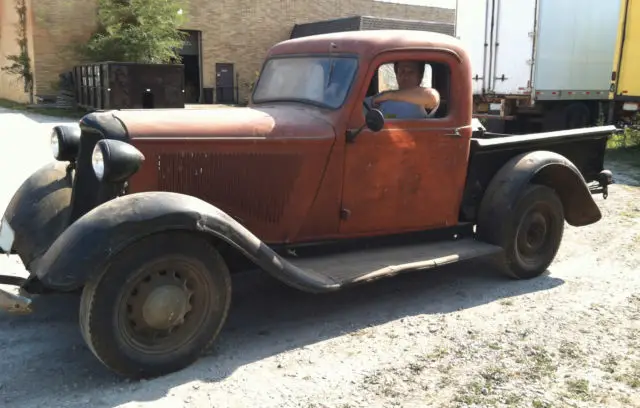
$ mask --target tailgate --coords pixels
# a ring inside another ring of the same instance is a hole
[[[473,92],[475,94],[482,94],[483,90],[487,88],[488,74],[488,63],[489,49],[485,45],[489,40],[489,34],[492,5],[493,0],[458,0],[457,4],[456,19],[456,37],[464,43],[471,61]]]

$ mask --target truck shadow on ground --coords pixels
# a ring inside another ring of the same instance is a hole
[[[254,272],[239,275],[234,279],[235,291],[229,318],[212,352],[187,369],[161,378],[143,382],[128,382],[108,372],[87,349],[81,337],[77,323],[78,296],[59,296],[37,299],[38,313],[26,316],[0,316],[0,346],[3,350],[3,358],[0,364],[0,383],[12,385],[0,388],[0,400],[3,406],[26,406],[46,397],[48,389],[68,390],[64,406],[113,406],[132,401],[151,401],[164,397],[171,388],[195,380],[218,382],[228,377],[238,368],[283,352],[410,316],[446,314],[516,296],[549,290],[562,285],[564,281],[546,274],[530,281],[515,281],[502,276],[485,261],[475,261],[434,270],[403,275],[330,294],[310,295],[285,286],[265,274]],[[106,395],[96,400],[98,394]]]

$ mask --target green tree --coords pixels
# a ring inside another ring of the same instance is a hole
[[[182,45],[186,34],[178,29],[184,23],[184,2],[180,0],[98,0],[98,29],[88,42],[81,50],[84,57],[91,61],[120,61],[144,63],[169,63],[174,59],[179,60],[178,52]]]

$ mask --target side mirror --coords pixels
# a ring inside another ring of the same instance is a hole
[[[365,102],[364,105],[367,111],[365,118],[365,123],[359,129],[351,130],[347,130],[346,135],[348,143],[353,143],[357,135],[366,127],[373,132],[377,132],[381,130],[384,126],[385,121],[384,116],[380,110],[370,108]]]
[[[376,109],[372,109],[367,111],[365,118],[365,123],[367,128],[373,132],[377,132],[381,130],[384,126],[385,121],[384,116],[380,110]]]

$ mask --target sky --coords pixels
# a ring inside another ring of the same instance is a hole
[[[456,0],[375,0],[377,1],[393,3],[412,5],[423,6],[428,6],[444,8],[455,9],[456,5]]]

